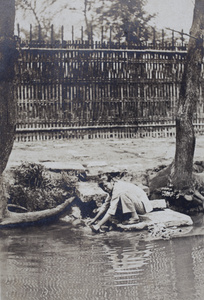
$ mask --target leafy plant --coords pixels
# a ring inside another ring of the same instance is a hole
[[[51,173],[46,170],[43,165],[32,163],[24,163],[14,170],[14,184],[10,186],[8,190],[9,194],[9,203],[24,207],[29,211],[36,211],[55,207],[60,204],[64,202],[65,199],[73,195],[75,191],[74,183],[77,181],[77,177],[73,175],[71,176],[65,173],[63,173],[57,176],[51,176]]]
[[[26,187],[35,188],[45,187],[48,183],[49,180],[48,179],[46,176],[45,168],[42,165],[33,163],[23,163],[23,164],[16,168],[14,172],[14,175],[15,183]]]

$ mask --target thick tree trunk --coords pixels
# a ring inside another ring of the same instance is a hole
[[[189,42],[188,50],[183,78],[180,91],[180,97],[178,105],[178,111],[176,121],[176,152],[174,161],[172,165],[171,176],[171,180],[174,187],[179,190],[189,189],[191,187],[192,183],[193,159],[195,146],[195,137],[193,125],[193,117],[196,110],[196,104],[199,98],[200,79],[201,71],[201,65],[203,57],[203,39],[202,39],[204,32],[204,0],[196,0],[195,4],[193,21],[190,33],[191,36]]]
[[[14,63],[16,58],[16,52],[14,40],[14,30],[15,8],[15,0],[0,0],[0,203],[0,220],[2,217],[5,205],[5,199],[2,187],[3,186],[2,179],[2,174],[5,168],[13,145],[15,133],[15,104],[13,94],[14,67]]]

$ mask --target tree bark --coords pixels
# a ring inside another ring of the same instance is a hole
[[[199,98],[200,81],[201,71],[201,65],[203,57],[203,45],[204,23],[204,0],[196,0],[195,3],[193,21],[190,33],[190,37],[184,72],[182,83],[181,82],[180,96],[178,104],[178,111],[176,119],[176,148],[175,157],[172,165],[171,174],[171,181],[174,187],[179,190],[185,190],[190,188],[192,184],[193,161],[195,145],[195,136],[193,124],[193,117],[196,110],[196,105]]]
[[[14,68],[14,63],[16,59],[16,49],[14,39],[14,31],[15,9],[15,0],[0,0],[0,203],[0,219],[2,218],[5,206],[5,199],[3,191],[2,174],[7,164],[8,159],[12,148],[15,136],[15,122],[16,118],[15,114],[16,110],[13,92]]]

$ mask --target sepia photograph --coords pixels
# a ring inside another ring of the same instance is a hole
[[[0,0],[0,276],[0,300],[204,300],[204,39],[204,0]]]

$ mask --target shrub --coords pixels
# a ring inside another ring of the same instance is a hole
[[[14,170],[14,184],[10,186],[8,191],[9,195],[9,203],[24,207],[29,211],[36,211],[55,207],[65,201],[65,199],[73,195],[75,191],[74,184],[76,182],[77,178],[73,176],[70,176],[65,173],[63,173],[57,176],[51,176],[51,172],[47,171],[42,165],[33,163],[24,163]]]

